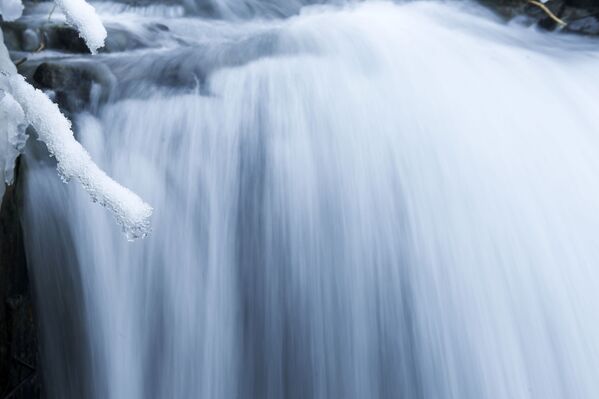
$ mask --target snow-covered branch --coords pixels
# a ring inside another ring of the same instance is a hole
[[[74,177],[78,179],[94,202],[98,202],[112,211],[116,218],[118,223],[122,225],[130,238],[136,238],[146,235],[149,231],[152,208],[131,191],[117,183],[109,177],[94,163],[86,150],[74,139],[70,121],[60,113],[58,106],[51,101],[44,93],[28,84],[23,77],[17,74],[9,77],[9,82],[12,94],[16,100],[22,107],[27,121],[36,131],[40,140],[45,143],[50,153],[55,156],[58,163],[57,168],[62,179],[66,182]]]
[[[10,93],[4,90],[0,89],[0,203],[4,192],[5,184],[12,184],[14,177],[14,167],[16,159],[24,146],[27,139],[25,131],[27,126],[23,110]]]
[[[10,94],[7,82],[7,75],[16,73],[16,68],[9,58],[8,50],[4,44],[2,31],[0,29],[0,204],[1,204],[5,189],[5,184],[12,184],[14,172],[14,166],[16,159],[20,152],[26,138],[24,134],[25,125],[24,114],[23,110]]]
[[[117,220],[131,240],[149,234],[152,208],[133,192],[114,181],[95,164],[86,150],[75,140],[71,127],[71,123],[60,111],[58,107],[44,93],[28,84],[23,77],[18,74],[10,59],[0,30],[0,178],[0,204],[4,190],[4,182],[12,183],[14,163],[26,140],[25,127],[30,124],[36,131],[39,139],[45,143],[50,153],[56,158],[58,171],[62,179],[66,182],[73,178],[77,178],[94,202],[98,202],[113,212]],[[55,0],[65,14],[68,22],[76,27],[92,52],[103,46],[106,35],[106,31],[94,9],[83,0]],[[6,19],[15,19],[21,15],[22,9],[18,7],[19,0],[0,0],[0,14]]]

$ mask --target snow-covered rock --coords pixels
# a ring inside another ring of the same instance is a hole
[[[80,35],[84,40],[92,53],[96,53],[99,48],[103,47],[107,34],[106,30],[94,8],[83,0],[55,0],[56,3],[66,16],[67,23],[73,26],[78,30]]]
[[[21,16],[24,8],[22,2],[19,0],[0,0],[0,14],[5,21],[13,21]]]

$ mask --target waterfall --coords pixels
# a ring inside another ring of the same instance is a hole
[[[154,206],[153,231],[148,238],[129,243],[105,209],[93,204],[78,185],[61,183],[42,146],[33,146],[25,157],[24,218],[27,257],[33,276],[42,332],[42,357],[45,380],[50,398],[146,399],[153,398],[320,398],[324,399],[407,398],[596,398],[599,394],[599,155],[599,49],[590,39],[507,25],[472,4],[425,2],[401,4],[386,2],[309,6],[286,18],[184,17],[171,9],[133,10],[117,15],[103,13],[108,25],[119,23],[143,37],[149,24],[158,22],[169,28],[158,47],[97,57],[119,78],[119,90],[109,101],[73,116],[78,138],[102,168]]]

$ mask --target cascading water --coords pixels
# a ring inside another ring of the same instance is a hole
[[[51,398],[596,398],[599,394],[599,185],[599,50],[592,40],[503,25],[473,6],[422,2],[401,5],[378,2],[343,6],[312,6],[287,19],[218,19],[182,17],[175,7],[148,8],[111,16],[109,4],[98,4],[109,27],[120,24],[145,39],[156,21],[167,27],[151,49],[97,57],[117,74],[120,89],[110,102],[75,116],[78,138],[107,172],[142,195],[155,209],[152,234],[144,240],[128,243],[107,212],[91,202],[76,184],[63,185],[38,147],[27,154],[24,221],[28,259],[35,281],[42,331],[44,371]]]

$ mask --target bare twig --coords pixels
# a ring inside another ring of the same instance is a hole
[[[2,399],[8,399],[12,397],[29,381],[37,375],[35,367],[20,359],[13,355],[13,360],[24,366],[30,370],[30,373],[22,379],[20,381],[15,387],[11,390],[2,397]]]
[[[35,371],[35,367],[21,359],[15,356],[13,356],[13,360],[32,371]]]
[[[547,7],[542,3],[538,1],[534,0],[528,0],[528,4],[529,3],[536,6],[542,10],[554,21],[561,27],[563,27],[567,25],[567,23],[563,21],[563,20],[559,18]]]
[[[24,378],[9,392],[2,398],[4,399],[8,399],[12,397],[29,381],[37,375],[36,371],[32,371]]]
[[[38,47],[33,53],[38,53],[45,49],[46,45],[45,35],[44,35],[43,31],[40,31],[40,43]],[[19,59],[14,62],[15,66],[19,67],[21,65],[27,61],[29,59],[26,57]]]
[[[46,44],[45,41],[45,37],[44,32],[40,30],[40,43],[38,47],[34,52],[34,53],[38,53],[45,49]]]
[[[56,3],[54,3],[52,8],[48,16],[48,21],[50,21],[52,15],[55,10],[56,6]]]
[[[27,61],[27,57],[26,57],[19,59],[14,62],[15,66],[17,67],[21,65]]]

